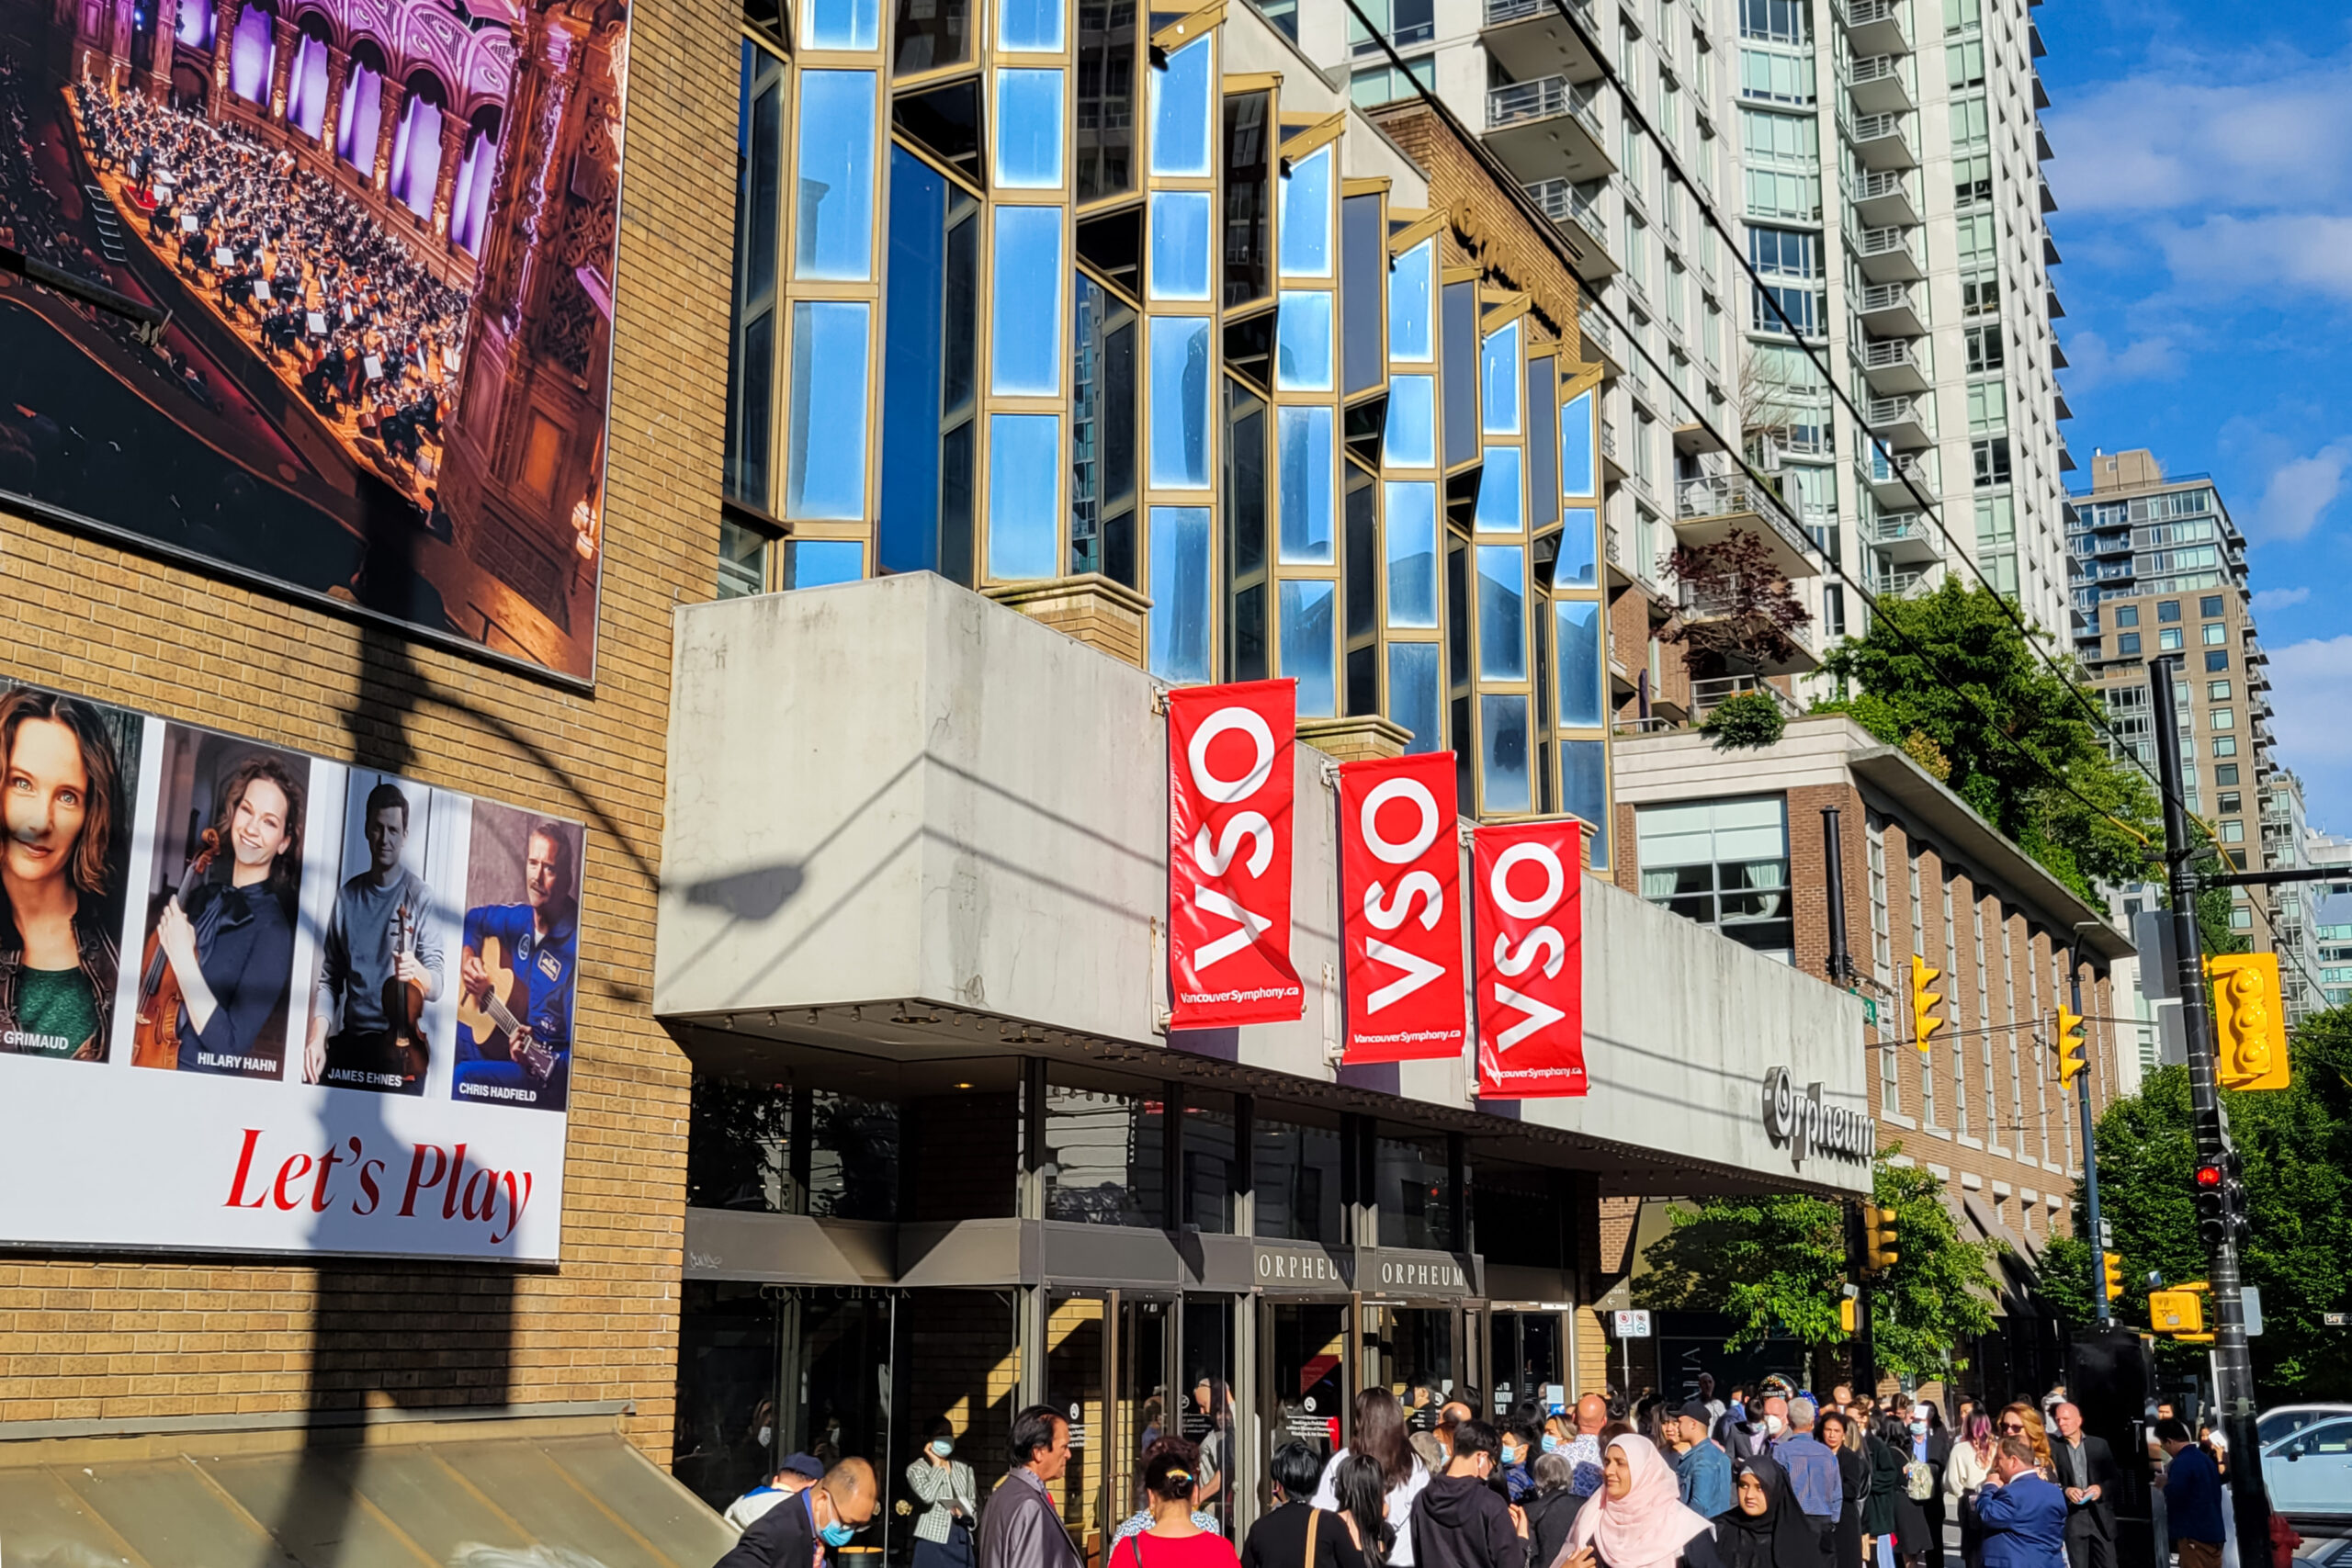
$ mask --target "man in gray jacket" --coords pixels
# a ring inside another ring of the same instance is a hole
[[[1012,1423],[1009,1445],[1012,1467],[983,1507],[979,1546],[980,1568],[1082,1568],[1081,1559],[1059,1517],[1046,1483],[1062,1478],[1071,1456],[1068,1419],[1049,1406],[1035,1405],[1021,1411]]]

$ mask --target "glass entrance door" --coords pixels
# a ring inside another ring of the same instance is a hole
[[[1347,1343],[1348,1308],[1344,1303],[1263,1301],[1261,1304],[1259,1364],[1261,1369],[1259,1403],[1264,1437],[1261,1451],[1270,1454],[1286,1441],[1304,1440],[1326,1458],[1345,1441],[1347,1393],[1352,1380]]]
[[[1415,1387],[1429,1389],[1441,1401],[1453,1397],[1465,1381],[1460,1346],[1462,1328],[1460,1309],[1451,1306],[1425,1307],[1366,1304],[1365,1314],[1363,1386],[1386,1388],[1403,1397]]]
[[[1101,1565],[1109,1541],[1105,1518],[1108,1475],[1115,1434],[1106,1433],[1106,1385],[1109,1368],[1109,1303],[1100,1294],[1054,1294],[1047,1304],[1045,1368],[1046,1403],[1062,1413],[1069,1421],[1070,1459],[1057,1496],[1063,1521],[1090,1565]]]
[[[1182,1303],[1180,1392],[1182,1403],[1182,1434],[1200,1449],[1203,1495],[1199,1508],[1214,1516],[1228,1540],[1233,1539],[1234,1506],[1246,1479],[1240,1472],[1234,1430],[1233,1368],[1235,1363],[1235,1302],[1229,1297],[1194,1297]]]
[[[1522,1400],[1532,1400],[1548,1409],[1565,1403],[1566,1393],[1560,1313],[1497,1311],[1489,1314],[1491,1407],[1497,1416],[1504,1416]]]
[[[1114,1411],[1117,1427],[1111,1439],[1108,1480],[1114,1510],[1122,1518],[1144,1505],[1141,1483],[1145,1452],[1163,1436],[1178,1431],[1181,1397],[1171,1386],[1170,1373],[1177,1315],[1173,1302],[1122,1295],[1119,1304]]]

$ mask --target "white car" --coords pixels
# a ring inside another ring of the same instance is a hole
[[[2282,1424],[2283,1435],[2263,1441],[2263,1473],[2272,1507],[2305,1536],[2352,1536],[2352,1408],[2341,1408],[2303,1424]],[[2272,1417],[2267,1414],[2258,1424],[2258,1430],[2267,1427]]]

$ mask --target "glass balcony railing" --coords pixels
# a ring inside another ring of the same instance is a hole
[[[1573,118],[1599,144],[1604,137],[1600,119],[1593,107],[1601,84],[1575,85],[1563,76],[1551,76],[1490,89],[1487,96],[1487,129],[1492,130],[1534,120],[1565,117]]]

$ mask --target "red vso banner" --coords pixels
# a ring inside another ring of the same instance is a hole
[[[1585,1095],[1589,1091],[1582,1046],[1581,860],[1579,824],[1566,821],[1480,827],[1474,833],[1475,919],[1473,928],[1477,944],[1478,1091],[1482,1098],[1516,1099]]]
[[[1448,751],[1341,764],[1340,777],[1342,926],[1348,991],[1348,1039],[1344,1060],[1351,1064],[1459,1057],[1464,1039],[1455,758]]]
[[[1291,959],[1295,681],[1285,679],[1182,689],[1169,692],[1170,1028],[1191,1029],[1297,1020],[1304,1014],[1304,991]]]

